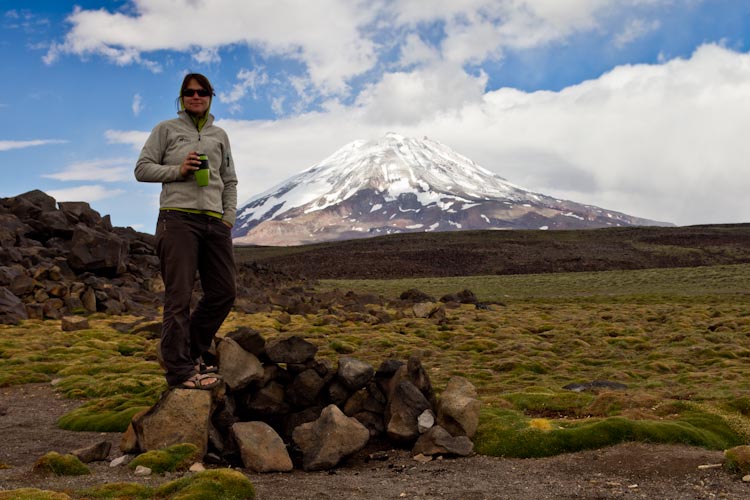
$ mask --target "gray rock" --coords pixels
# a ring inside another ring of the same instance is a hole
[[[111,443],[107,441],[103,441],[87,447],[78,449],[70,452],[75,456],[83,463],[87,463],[106,460],[111,450]]]
[[[277,363],[281,363],[302,364],[314,357],[317,352],[317,346],[305,340],[298,336],[292,336],[287,338],[273,341],[266,345],[266,352],[270,360]]]
[[[324,379],[313,369],[307,369],[298,374],[292,383],[288,388],[287,392],[287,396],[292,403],[299,408],[313,404],[317,398],[324,385]]]
[[[225,338],[218,344],[219,373],[232,391],[236,391],[245,388],[253,381],[262,379],[264,375],[264,369],[257,357],[242,348],[238,343],[231,339]]]
[[[435,425],[435,416],[432,410],[428,409],[419,415],[417,422],[418,426],[418,432],[421,434],[425,433]]]
[[[226,337],[232,339],[244,349],[259,358],[262,358],[265,354],[265,340],[259,332],[247,327],[239,327],[239,328],[227,334]]]
[[[369,440],[370,434],[369,430],[357,420],[345,415],[334,405],[328,405],[317,420],[298,426],[293,433],[293,442],[302,450],[303,460],[303,469],[307,471],[322,470],[333,468],[344,458],[351,455],[364,448]]]
[[[77,272],[87,271],[96,273],[111,274],[120,274],[125,272],[127,268],[128,242],[114,234],[90,228],[82,224],[77,224],[75,228],[71,242],[71,249],[69,255],[69,261],[71,268]]]
[[[284,472],[292,470],[293,466],[291,459],[281,438],[269,425],[263,422],[237,422],[232,427],[232,433],[238,445],[244,467],[255,472]]]
[[[259,415],[264,416],[282,415],[289,412],[289,406],[285,401],[285,389],[283,385],[275,381],[272,381],[255,393],[250,396],[247,401],[247,408],[251,411]]]
[[[412,451],[412,456],[421,455],[429,456],[438,455],[445,455],[468,456],[473,452],[473,444],[467,436],[460,436],[454,437],[446,430],[439,426],[434,426],[422,435],[417,441]]]
[[[142,415],[134,417],[132,424],[137,438],[138,448],[143,451],[155,450],[181,443],[191,443],[197,446],[202,456],[206,453],[207,447],[209,426],[212,398],[212,391],[187,389],[171,389],[163,393],[161,399],[150,409]]]
[[[15,324],[20,322],[20,321],[28,319],[28,314],[25,306],[21,300],[9,290],[5,287],[0,287],[0,324]]]
[[[478,399],[475,387],[466,379],[462,377],[454,377],[449,380],[448,385],[441,395],[438,405],[438,424],[454,436],[464,435],[472,438],[476,432],[478,425],[481,403]]]
[[[347,356],[340,358],[337,375],[339,381],[343,383],[350,391],[357,391],[366,385],[374,377],[375,371],[373,367],[367,363],[351,357]]]
[[[429,402],[414,384],[407,380],[402,380],[395,386],[385,412],[385,418],[386,432],[389,438],[401,444],[413,443],[419,437],[418,418],[420,414],[431,407]]]

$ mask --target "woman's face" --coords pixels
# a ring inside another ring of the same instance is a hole
[[[203,115],[208,110],[211,98],[210,93],[205,96],[200,96],[197,91],[206,91],[195,79],[191,79],[183,92],[182,98],[184,107],[188,113],[196,115]]]

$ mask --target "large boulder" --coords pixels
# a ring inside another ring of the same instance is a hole
[[[0,324],[16,324],[23,320],[28,319],[28,315],[24,303],[6,287],[0,287]]]
[[[419,436],[418,418],[424,411],[431,408],[429,401],[413,383],[407,380],[401,380],[392,391],[385,413],[385,426],[388,437],[398,443],[403,444],[412,444]]]
[[[232,427],[232,434],[238,445],[244,467],[255,472],[286,472],[293,469],[293,464],[281,437],[265,422],[237,422]]]
[[[137,440],[137,447],[142,451],[156,450],[180,443],[191,443],[197,446],[203,456],[207,449],[212,401],[212,391],[189,389],[172,389],[163,393],[161,399],[150,409],[142,415],[134,417],[132,424]]]
[[[275,340],[266,345],[266,352],[270,360],[276,363],[302,364],[314,358],[318,347],[298,336],[291,336],[291,337]]]
[[[232,339],[224,338],[218,345],[217,350],[219,361],[219,373],[232,391],[236,391],[245,388],[253,381],[262,379],[264,375],[264,369],[261,363],[256,356],[246,351]]]
[[[300,425],[293,431],[293,442],[302,450],[303,459],[302,468],[307,471],[322,470],[333,468],[343,459],[364,448],[369,440],[370,434],[369,430],[357,420],[346,416],[334,405],[330,405],[324,408],[318,420]]]
[[[348,389],[353,392],[365,387],[370,380],[374,377],[375,371],[373,367],[369,364],[351,357],[342,357],[339,361],[339,365],[337,374],[338,378],[343,384]]]
[[[33,229],[28,225],[24,223],[14,214],[0,214],[0,247],[10,247],[15,246],[20,236],[22,236],[30,232]]]
[[[444,428],[454,436],[467,436],[471,439],[476,432],[478,426],[481,403],[477,397],[476,389],[468,380],[462,377],[454,377],[449,380],[448,385],[441,395],[438,405],[438,424]]]
[[[71,224],[75,224],[82,223],[89,227],[93,227],[101,223],[102,219],[101,215],[90,207],[88,202],[74,201],[72,202],[60,202],[58,203],[60,211]]]
[[[77,224],[75,228],[71,242],[72,246],[69,255],[69,262],[72,269],[77,272],[90,272],[109,276],[123,273],[127,270],[128,248],[128,242],[114,234],[90,228],[82,224]]]

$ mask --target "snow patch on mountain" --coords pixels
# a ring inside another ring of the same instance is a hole
[[[650,224],[655,222],[528,191],[504,179],[444,145],[428,138],[417,139],[389,133],[379,139],[371,141],[358,140],[346,145],[322,161],[251,199],[240,208],[233,234],[236,243],[273,244],[294,244],[416,231],[443,231],[473,229],[557,229],[619,225]]]

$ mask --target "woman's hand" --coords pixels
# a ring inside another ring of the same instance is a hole
[[[183,161],[180,167],[180,173],[182,177],[186,177],[189,173],[199,169],[201,162],[198,153],[192,150],[186,157]]]

